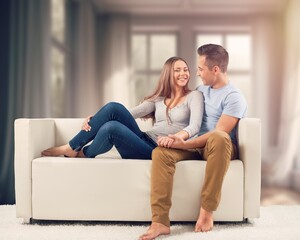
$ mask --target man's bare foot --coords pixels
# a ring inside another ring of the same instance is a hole
[[[64,155],[68,157],[77,157],[78,153],[71,148],[69,144],[65,144],[67,145],[64,145],[57,147],[50,148],[43,151],[41,152],[42,156],[59,156]]]
[[[139,237],[139,240],[152,240],[161,235],[169,235],[170,233],[170,227],[168,227],[162,224],[158,223],[152,222],[151,226],[149,228],[146,233]]]
[[[213,226],[213,212],[206,211],[206,210],[201,207],[200,212],[200,213],[199,217],[195,226],[195,232],[207,232],[212,230]]]

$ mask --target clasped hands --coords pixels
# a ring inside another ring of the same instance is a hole
[[[184,144],[184,140],[181,138],[175,135],[169,135],[167,136],[159,136],[157,142],[158,146],[164,147],[167,148],[179,148]]]

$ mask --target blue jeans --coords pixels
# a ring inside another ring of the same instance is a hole
[[[114,145],[123,159],[151,159],[152,151],[157,145],[148,135],[140,130],[135,120],[128,110],[122,105],[118,103],[111,102],[100,109],[92,118],[89,123],[91,127],[91,131],[87,132],[82,130],[68,143],[74,151],[79,151],[82,149],[85,156],[91,158],[95,157],[96,155],[104,153],[110,150]],[[88,143],[93,140],[93,141],[90,145],[84,146]]]

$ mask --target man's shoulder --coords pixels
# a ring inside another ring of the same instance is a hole
[[[231,84],[228,88],[228,93],[227,93],[223,103],[224,103],[224,109],[223,113],[229,115],[229,116],[233,116],[239,118],[245,117],[246,116],[247,108],[247,104],[246,100],[243,95],[241,91],[236,87],[232,85]]]
[[[219,93],[237,93],[241,94],[241,92],[237,87],[230,83],[227,84],[227,85],[219,89],[218,90]],[[203,93],[208,92],[211,88],[210,86],[200,85],[195,89]]]
[[[238,100],[244,100],[244,97],[241,91],[235,86],[229,83],[229,84],[215,92],[214,97],[215,98],[216,98],[223,102],[233,101]]]
[[[211,89],[210,86],[200,85],[197,88],[197,90],[201,92],[204,96],[204,97],[208,97],[209,95],[209,98],[218,99],[221,101],[223,101],[235,99],[244,99],[244,97],[242,93],[239,88],[238,88],[231,83],[228,83],[227,85],[219,89]]]
[[[235,86],[231,84],[229,84],[227,90],[226,94],[226,98],[224,98],[228,100],[239,99],[244,100],[244,98],[243,94],[240,89]]]
[[[242,94],[240,89],[231,83],[230,82],[227,86],[228,92],[231,93],[237,93]]]

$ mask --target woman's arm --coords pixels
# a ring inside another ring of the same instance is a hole
[[[190,112],[190,116],[189,125],[182,130],[186,131],[189,135],[188,139],[198,134],[200,130],[202,122],[203,115],[204,109],[204,105],[203,94],[197,90],[194,91],[189,94],[188,99],[188,105]]]
[[[151,101],[144,100],[141,104],[140,104],[130,109],[129,111],[135,119],[137,118],[141,118],[155,111],[155,102]]]

